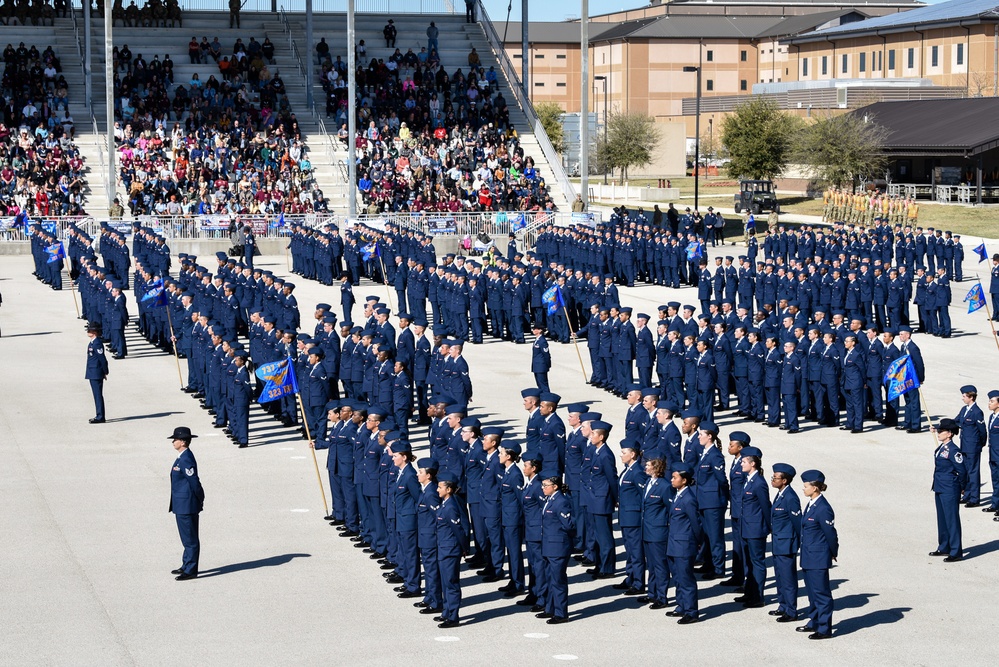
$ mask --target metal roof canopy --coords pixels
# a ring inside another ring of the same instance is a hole
[[[951,1],[873,18],[862,21],[834,27],[785,40],[789,43],[803,43],[830,39],[859,37],[869,35],[881,35],[934,28],[970,25],[999,20],[999,0],[949,0]]]
[[[944,156],[971,157],[999,147],[999,125],[995,122],[999,109],[999,98],[963,98],[959,99],[924,100],[897,102],[880,102],[855,110],[854,114],[867,117],[886,128],[889,132],[884,148],[885,154],[896,155],[937,157]]]

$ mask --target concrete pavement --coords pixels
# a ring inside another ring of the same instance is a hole
[[[384,584],[376,565],[321,520],[323,509],[309,450],[303,442],[255,409],[251,414],[251,447],[240,451],[212,428],[208,414],[179,389],[174,359],[141,343],[133,327],[129,331],[130,357],[112,363],[105,389],[109,423],[91,426],[92,400],[84,375],[86,339],[69,291],[54,293],[31,276],[31,257],[5,257],[0,268],[0,328],[7,392],[0,404],[0,456],[6,470],[0,489],[3,589],[0,599],[0,663],[22,665],[316,664],[394,665],[431,660],[470,665],[641,662],[670,650],[708,664],[815,661],[831,664],[984,664],[994,652],[989,636],[999,552],[999,523],[977,510],[961,510],[967,559],[951,565],[925,555],[937,546],[932,492],[932,436],[873,427],[858,437],[806,423],[797,437],[721,416],[722,438],[736,428],[750,432],[768,467],[778,461],[825,471],[840,536],[840,560],[831,573],[836,601],[834,640],[814,643],[764,613],[773,605],[772,570],[767,609],[743,610],[717,582],[700,583],[702,622],[685,628],[609,588],[619,580],[590,581],[579,566],[570,569],[570,624],[549,626],[463,570],[463,627],[442,631]],[[961,301],[970,283],[954,284],[954,339],[915,337],[926,359],[925,401],[935,419],[959,412],[959,385],[976,384],[981,394],[999,386],[992,369],[999,356],[983,311],[967,316]],[[474,383],[473,416],[510,427],[522,443],[525,417],[518,390],[531,384],[530,347],[491,342],[465,348]],[[168,514],[169,470],[175,455],[166,436],[180,424],[200,435],[193,445],[207,496],[202,522],[202,577],[177,583],[169,573],[180,561],[181,549],[173,517]],[[553,346],[552,388],[567,401],[587,401],[616,427],[609,438],[614,445],[623,437],[624,402],[585,384],[571,344]],[[666,300],[695,301],[695,290],[646,286],[621,290],[623,303],[649,312]],[[311,307],[318,301],[338,302],[332,289],[296,278],[305,331],[312,328]],[[285,276],[285,257],[267,255],[259,263]],[[383,286],[364,285],[357,294],[386,294]]]

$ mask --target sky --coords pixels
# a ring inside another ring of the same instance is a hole
[[[529,4],[529,20],[534,21],[562,21],[568,19],[578,19],[580,15],[580,0],[572,0],[568,2],[539,2],[535,0]],[[512,1],[512,7],[510,15],[510,21],[521,21],[521,9],[523,0],[484,0],[490,17],[494,24],[506,22],[507,8]],[[589,15],[603,14],[620,10],[644,6],[648,3],[641,0],[589,0]]]
[[[567,2],[539,2],[535,0],[529,6],[529,20],[534,21],[561,21],[572,18],[577,20],[580,15],[580,0],[571,0]],[[646,6],[648,0],[589,0],[589,11],[590,15],[604,14],[625,9],[631,9]],[[484,0],[490,17],[494,24],[501,24],[507,20],[507,8],[510,4],[511,0]],[[509,21],[520,21],[522,0],[512,0],[512,6]],[[936,4],[945,0],[926,0],[928,4]],[[460,7],[460,3],[454,3]]]

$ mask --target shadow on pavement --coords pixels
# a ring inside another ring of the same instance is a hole
[[[112,419],[108,419],[107,422],[110,423],[122,422],[135,420],[160,418],[176,414],[183,414],[179,411],[171,411],[167,412],[164,412],[141,415],[136,415]]]
[[[223,575],[248,570],[282,565],[287,563],[296,558],[303,557],[311,557],[311,554],[305,553],[292,553],[278,556],[274,556],[266,558],[227,565],[199,572],[199,578],[204,578]]]
[[[999,539],[990,542],[969,547],[965,551],[965,558],[973,558],[994,552],[999,551]]]
[[[840,636],[847,635],[863,629],[869,629],[879,625],[890,624],[903,620],[905,614],[913,609],[909,607],[897,607],[889,609],[877,610],[864,615],[848,618],[834,624],[834,636]],[[838,601],[835,606],[839,607]]]

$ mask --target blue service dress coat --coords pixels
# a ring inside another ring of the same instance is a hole
[[[835,517],[832,507],[821,494],[807,504],[801,519],[801,547],[799,563],[804,573],[804,580],[811,607],[808,626],[820,633],[831,634],[833,603],[829,578],[829,571],[833,561],[838,555],[838,536],[835,526]]]

